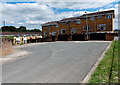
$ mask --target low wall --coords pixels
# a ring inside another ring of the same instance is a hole
[[[9,40],[5,38],[3,38],[1,39],[0,48],[0,57],[3,57],[11,53],[13,48],[12,47],[12,42]]]
[[[115,39],[114,38],[115,34],[113,33],[107,33],[106,35],[106,39],[107,41],[111,41]]]

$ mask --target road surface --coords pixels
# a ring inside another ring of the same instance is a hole
[[[49,43],[38,45],[21,48],[18,49],[23,50],[30,52],[30,54],[22,58],[15,61],[9,62],[5,64],[2,65],[2,77],[3,83],[78,83],[82,82],[82,81],[97,60],[108,45],[110,43],[106,42],[65,42],[57,42],[53,43]]]

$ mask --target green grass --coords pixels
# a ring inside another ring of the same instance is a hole
[[[1,38],[7,38],[9,40],[13,40],[14,36],[4,36]]]
[[[23,45],[25,43],[21,43],[18,45]]]
[[[118,60],[118,53],[120,52],[118,52],[120,49],[120,41],[113,41],[109,49],[105,54],[105,55],[103,59],[100,63],[91,77],[89,81],[89,83],[120,83],[118,80],[118,70],[120,70],[120,64],[118,62],[119,58]],[[113,50],[114,48],[114,52]]]

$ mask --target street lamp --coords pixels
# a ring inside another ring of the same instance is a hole
[[[87,37],[86,37],[88,41],[88,21],[87,16],[87,12],[85,12],[86,14],[86,24],[87,28],[86,33]]]

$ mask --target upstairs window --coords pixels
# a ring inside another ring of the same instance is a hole
[[[106,24],[98,24],[98,31],[106,30]]]
[[[84,20],[86,20],[86,18],[81,18]]]
[[[61,29],[61,33],[63,34],[67,32],[66,31],[65,29]]]
[[[50,26],[47,26],[47,29],[50,29]]]
[[[45,37],[48,36],[48,32],[44,32],[44,35]]]
[[[56,36],[56,31],[52,31],[52,36]]]
[[[102,15],[100,15],[96,18],[102,18]]]
[[[111,14],[109,14],[105,16],[107,17],[105,18],[110,19],[111,18]]]
[[[57,28],[60,26],[56,25]]]
[[[90,17],[90,20],[94,20],[95,18],[94,17]]]
[[[76,21],[76,24],[80,24],[80,21]]]
[[[86,25],[84,26],[83,27],[84,32],[85,31],[89,31],[90,30],[90,26]]]
[[[71,28],[71,33],[74,34],[76,33],[76,28]]]

